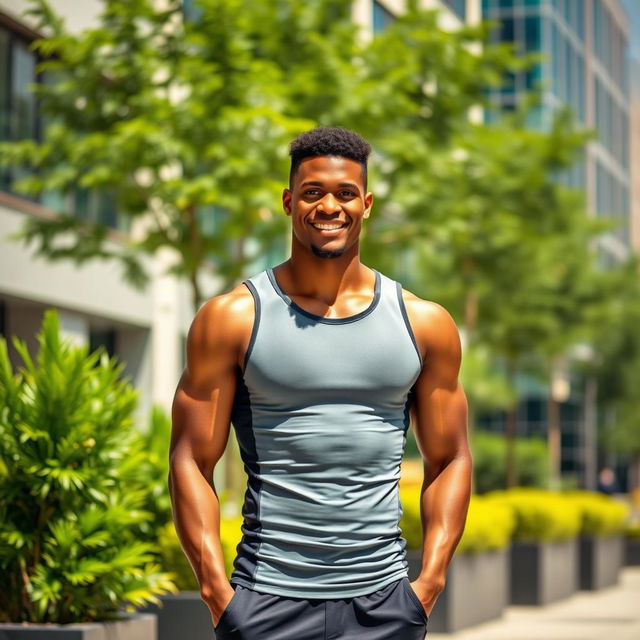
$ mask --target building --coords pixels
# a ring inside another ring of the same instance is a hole
[[[622,0],[629,16],[631,25],[630,50],[630,124],[631,170],[632,186],[631,190],[632,212],[632,245],[636,252],[640,252],[640,4],[635,0]]]
[[[632,230],[631,235],[633,248],[636,252],[640,252],[640,60],[636,59],[632,59],[631,66],[632,77],[630,111],[630,121],[631,171],[632,187],[631,185],[632,219]]]
[[[616,219],[619,227],[603,241],[602,258],[605,264],[626,258],[631,245],[629,119],[629,82],[628,61],[629,33],[628,18],[619,0],[483,0],[483,17],[497,22],[499,26],[493,33],[494,40],[513,43],[519,53],[541,53],[545,59],[527,71],[513,74],[501,89],[490,92],[492,100],[500,108],[486,113],[487,121],[499,116],[499,110],[513,110],[524,92],[541,86],[541,105],[529,111],[530,126],[544,129],[550,126],[554,111],[561,105],[570,104],[578,124],[597,131],[597,139],[587,145],[585,157],[561,178],[564,183],[585,190],[589,210],[593,215]]]
[[[405,0],[353,0],[353,15],[354,21],[364,27],[371,35],[384,28],[394,20],[396,15],[401,14],[404,9]],[[422,0],[421,5],[426,8],[440,9],[439,19],[441,28],[446,28],[454,29],[464,23],[474,23],[480,20],[481,16],[480,9],[480,0]]]
[[[503,112],[513,110],[526,90],[540,89],[541,101],[528,114],[528,126],[544,130],[550,126],[554,112],[561,105],[569,104],[579,125],[597,131],[597,137],[588,143],[584,155],[573,168],[557,178],[561,183],[584,191],[589,215],[615,219],[617,229],[602,240],[598,254],[603,267],[624,259],[632,249],[634,228],[631,214],[630,95],[628,60],[629,38],[628,18],[619,0],[482,0],[483,18],[497,22],[492,36],[494,41],[513,43],[517,52],[542,54],[542,61],[525,72],[512,74],[501,88],[487,91],[496,108],[485,110],[485,120],[491,122]],[[596,468],[603,464],[618,466],[619,478],[625,477],[625,464],[612,457],[605,457],[595,451],[596,408],[593,381],[580,379],[568,366],[556,374],[556,388],[564,388],[560,402],[562,433],[561,472],[583,486],[595,488]],[[523,376],[517,382],[523,399],[518,409],[518,421],[522,435],[546,437],[548,389],[533,379]],[[500,432],[504,427],[504,416],[500,413],[481,416],[480,425]]]

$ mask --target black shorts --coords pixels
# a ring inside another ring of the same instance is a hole
[[[218,625],[214,627],[216,640],[417,640],[422,640],[426,637],[428,615],[406,576],[370,594],[340,599],[308,599],[283,596],[259,592],[239,585],[234,585],[235,593],[219,619]]]

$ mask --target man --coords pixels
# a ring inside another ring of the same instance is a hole
[[[383,274],[359,262],[359,235],[372,209],[373,195],[367,191],[367,161],[371,146],[357,134],[341,128],[323,127],[304,133],[291,143],[290,185],[283,191],[283,206],[293,225],[291,258],[248,279],[229,292],[210,299],[196,314],[187,339],[187,364],[174,397],[169,481],[176,529],[200,584],[202,598],[210,608],[217,637],[253,640],[423,639],[433,605],[445,584],[446,570],[464,529],[470,495],[472,463],[467,440],[467,403],[457,378],[462,354],[458,331],[450,315],[438,304],[420,299]],[[211,477],[227,443],[231,421],[234,425],[248,478],[243,511],[242,540],[239,545],[230,582],[226,577],[219,535],[219,502]],[[421,575],[409,583],[404,541],[397,523],[402,515],[397,483],[410,419],[425,466],[421,509],[424,536]]]

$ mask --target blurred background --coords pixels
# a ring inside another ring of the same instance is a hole
[[[638,273],[633,260],[640,246],[640,135],[638,2],[615,0],[460,0],[407,3],[392,0],[320,1],[303,8],[296,2],[162,2],[113,2],[58,0],[47,3],[0,0],[0,138],[5,142],[0,180],[0,333],[22,337],[32,348],[45,307],[58,308],[64,335],[119,357],[140,395],[137,414],[142,425],[154,403],[168,412],[185,360],[185,336],[196,309],[208,298],[288,256],[290,233],[278,199],[287,174],[287,140],[316,124],[349,126],[370,138],[376,211],[361,243],[362,260],[398,279],[418,295],[441,302],[455,316],[467,349],[463,379],[473,409],[470,430],[477,432],[479,473],[496,466],[500,439],[531,446],[520,463],[506,453],[503,483],[561,484],[596,489],[601,468],[612,469],[618,491],[627,492],[640,484],[640,421],[638,414],[640,358]],[[226,465],[238,453],[232,449],[216,470],[218,487],[244,481]],[[604,222],[609,228],[588,227],[584,221]],[[410,440],[407,459],[418,454]]]
[[[290,256],[290,230],[279,200],[288,175],[288,141],[318,124],[353,128],[371,142],[370,186],[377,200],[361,240],[361,261],[398,280],[416,295],[444,304],[458,323],[464,347],[462,379],[470,404],[469,429],[474,459],[474,494],[517,487],[557,490],[583,489],[613,495],[633,506],[640,489],[640,137],[640,3],[635,0],[325,0],[301,4],[292,0],[108,0],[0,0],[0,334],[7,338],[8,360],[17,370],[24,358],[10,338],[14,335],[35,353],[45,310],[56,309],[63,338],[116,359],[138,396],[130,421],[143,436],[156,438],[158,492],[162,494],[173,396],[185,363],[186,335],[195,312],[205,301]],[[214,476],[215,487],[225,497],[224,516],[237,517],[246,481],[234,433]],[[422,462],[410,432],[401,477],[406,487],[422,481]]]

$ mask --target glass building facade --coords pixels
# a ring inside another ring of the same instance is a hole
[[[373,0],[372,5],[372,23],[373,31],[376,32],[383,30],[395,20],[395,17],[391,11],[377,0]]]
[[[513,110],[524,91],[540,89],[542,97],[541,104],[530,111],[528,122],[531,127],[546,129],[551,123],[554,110],[561,105],[569,104],[579,125],[597,130],[597,140],[589,143],[585,157],[559,179],[568,186],[585,189],[590,210],[596,215],[615,219],[619,223],[613,233],[622,254],[630,244],[629,89],[628,58],[628,41],[626,17],[618,0],[482,0],[483,17],[497,22],[499,26],[493,32],[493,40],[514,43],[516,52],[541,54],[542,60],[530,69],[511,75],[501,89],[489,91],[496,109],[485,112],[488,122],[499,116],[500,110]]]
[[[463,22],[466,18],[466,0],[443,0],[444,4],[447,5]]]
[[[512,74],[501,88],[487,90],[494,108],[485,110],[485,120],[489,122],[500,117],[501,112],[513,110],[526,91],[539,90],[541,101],[528,114],[528,126],[545,130],[551,125],[554,112],[561,105],[570,105],[578,125],[596,131],[596,138],[587,144],[584,154],[572,169],[555,178],[564,185],[584,190],[591,215],[616,219],[618,227],[598,251],[602,266],[615,264],[630,249],[630,186],[628,34],[628,20],[619,0],[482,0],[483,18],[496,22],[492,40],[513,43],[515,52],[541,54],[540,62],[528,70]],[[578,483],[586,481],[584,460],[585,380],[571,372],[570,397],[560,405],[561,437],[561,470],[564,476],[573,476]],[[547,437],[547,386],[518,377],[521,401],[518,407],[518,430],[520,435]],[[502,411],[478,415],[478,427],[504,433],[506,417]],[[624,463],[619,466],[618,480],[624,485]],[[597,463],[618,464],[609,459],[599,459]]]

